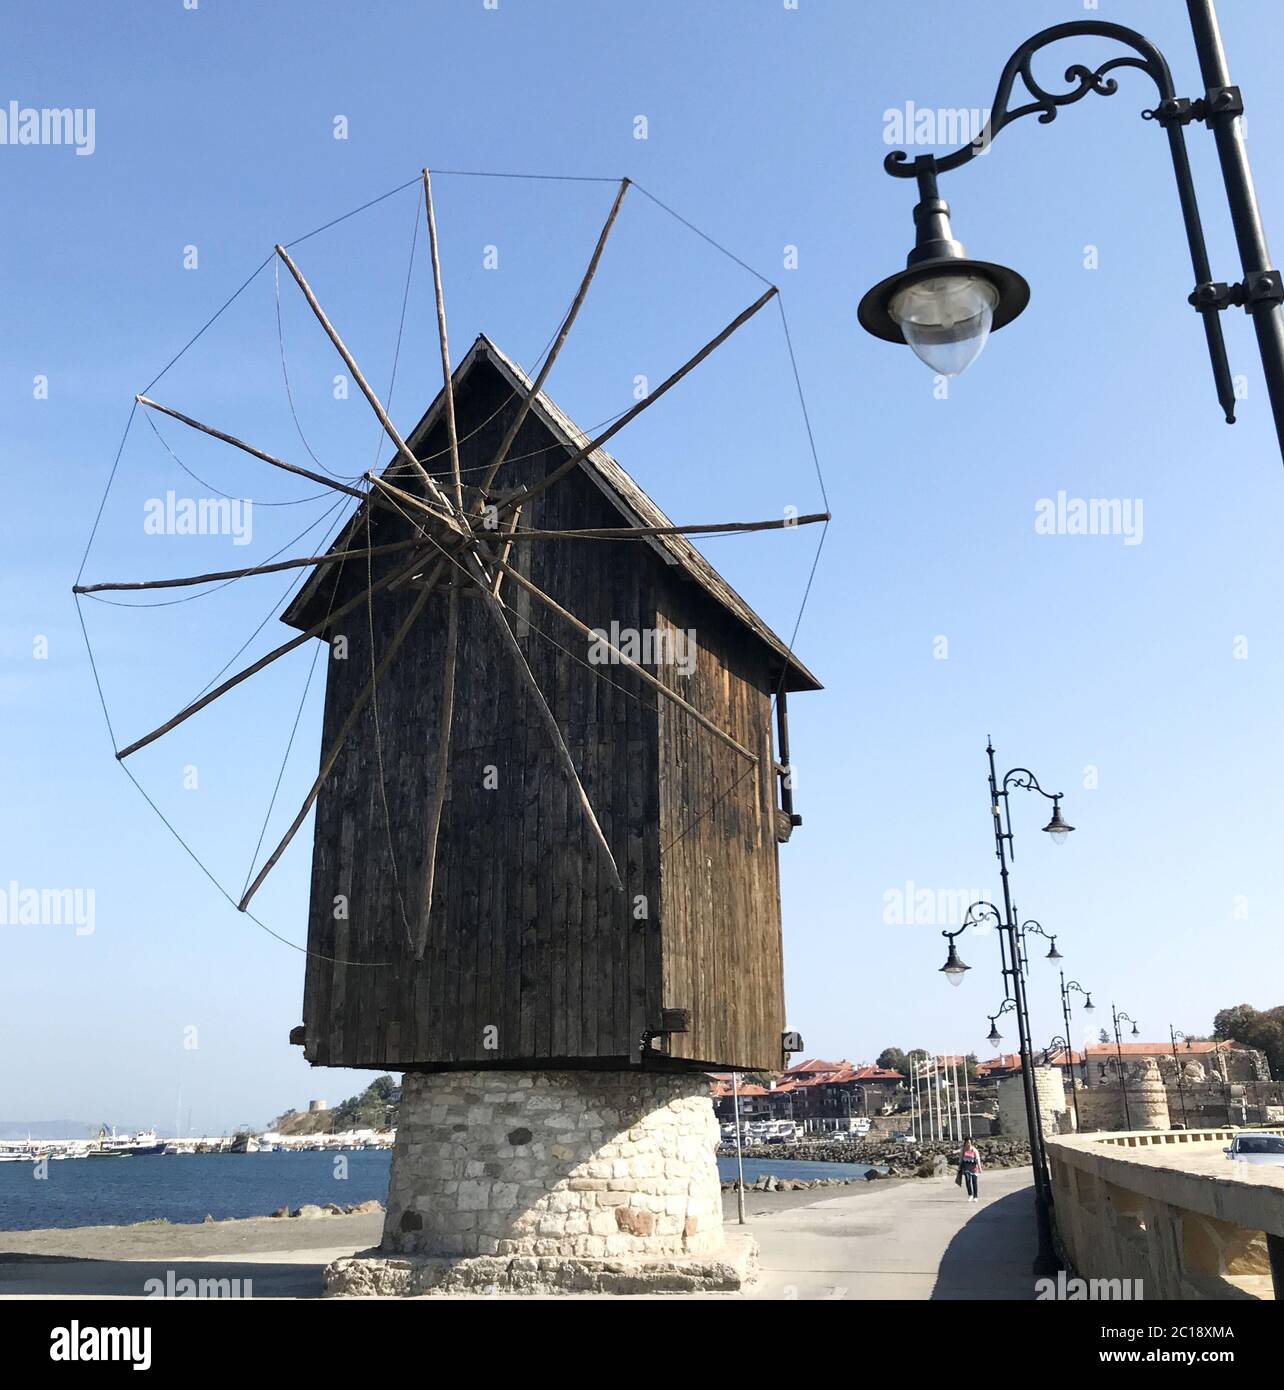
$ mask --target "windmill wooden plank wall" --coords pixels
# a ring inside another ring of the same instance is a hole
[[[784,1021],[771,698],[784,670],[786,690],[819,686],[707,565],[671,542],[561,540],[514,546],[509,563],[593,628],[696,630],[696,670],[687,677],[672,663],[652,670],[759,758],[752,764],[619,664],[587,666],[588,644],[506,577],[501,591],[524,653],[564,733],[626,887],[615,889],[482,599],[463,595],[448,800],[437,845],[436,882],[423,960],[410,950],[424,868],[426,807],[433,787],[447,598],[434,595],[354,730],[317,801],[304,1016],[305,1054],[315,1064],[398,1068],[585,1066],[780,1066]],[[586,464],[527,505],[520,525],[555,530],[656,522],[655,506],[606,458]],[[493,346],[480,338],[454,377],[464,482],[492,458],[526,380]],[[342,618],[332,630],[323,744],[328,747],[371,672],[370,624],[377,658],[415,599],[415,589],[398,586]],[[517,436],[501,481],[509,490],[530,485],[568,456],[568,422],[543,398]],[[367,561],[320,567],[284,620],[304,629],[365,586]],[[361,510],[335,549],[404,539],[413,528],[387,509]],[[438,401],[408,441],[418,457],[441,455],[448,446]],[[404,561],[396,554],[369,560],[374,577]],[[688,1010],[687,1031],[671,1031],[665,1010]]]

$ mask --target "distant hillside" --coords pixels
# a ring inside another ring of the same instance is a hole
[[[294,1112],[277,1118],[270,1129],[283,1135],[301,1136],[344,1132],[356,1129],[383,1130],[396,1123],[396,1106],[392,1098],[398,1088],[392,1077],[385,1075],[378,1078],[359,1095],[351,1097],[334,1108],[317,1112]]]

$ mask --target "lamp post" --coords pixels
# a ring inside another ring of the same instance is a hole
[[[1184,1032],[1174,1029],[1170,1022],[1170,1037],[1177,1082],[1182,1110],[1183,1128],[1189,1128],[1182,1073],[1182,1066],[1178,1056],[1177,1043],[1178,1039],[1185,1040],[1187,1051],[1191,1051],[1191,1039]]]
[[[1252,317],[1281,451],[1284,446],[1284,279],[1271,265],[1243,135],[1244,97],[1231,82],[1213,0],[1186,0],[1205,92],[1194,99],[1178,96],[1166,58],[1142,33],[1117,24],[1089,19],[1052,26],[1030,37],[1014,52],[1003,70],[989,118],[979,138],[944,157],[891,152],[883,163],[889,175],[916,179],[920,199],[914,210],[916,244],[904,270],[880,282],[861,299],[859,321],[875,337],[907,344],[935,372],[955,376],[977,358],[989,335],[1014,320],[1028,304],[1029,286],[1018,273],[996,264],[969,259],[951,230],[949,205],[939,196],[938,175],[957,169],[988,148],[994,137],[1013,121],[1036,113],[1043,124],[1091,93],[1109,97],[1119,90],[1113,73],[1130,67],[1148,75],[1158,88],[1158,104],[1141,114],[1165,131],[1196,285],[1187,300],[1202,317],[1217,398],[1228,423],[1234,423],[1235,394],[1220,322],[1220,312],[1237,305]],[[1185,126],[1201,122],[1213,133],[1244,278],[1234,285],[1213,281],[1185,140]],[[1092,68],[1076,63],[1065,70],[1069,91],[1051,92],[1032,75],[1032,59],[1043,49],[1062,40],[1080,37],[1113,39],[1130,51]],[[1032,100],[1011,105],[1018,77]]]
[[[1063,970],[1060,975],[1061,1000],[1066,1039],[1072,1039],[1071,1016],[1069,997],[1071,992],[1077,992],[1084,995],[1085,1001],[1083,1007],[1086,1014],[1094,1011],[1090,992],[1086,991],[1077,981],[1066,982]],[[1071,1055],[1072,1098],[1075,1112],[1076,1130],[1080,1127],[1080,1118],[1077,1100],[1077,1089],[1073,1083],[1073,1059]],[[1086,1050],[1081,1056],[1081,1066],[1084,1085],[1088,1083]]]
[[[992,921],[999,929],[1002,972],[1017,1018],[1023,1088],[1025,1096],[1034,1180],[1038,1249],[1034,1272],[1041,1275],[1055,1271],[1057,1263],[1053,1247],[1051,1225],[1052,1193],[1033,1071],[1033,1060],[1020,931],[1011,895],[1009,858],[1015,858],[1010,813],[1010,793],[1017,789],[1034,791],[1053,803],[1049,822],[1042,828],[1056,845],[1063,844],[1074,828],[1063,819],[1060,805],[1063,794],[1044,791],[1032,771],[1018,766],[999,778],[992,741],[987,739],[989,805],[1003,893],[1003,911],[987,902],[971,903],[958,930],[941,932],[949,942],[947,960],[941,971],[952,984],[958,985],[969,968],[960,958],[954,941],[970,926]]]
[[[1132,1037],[1137,1038],[1139,1034],[1137,1023],[1131,1016],[1124,1012],[1117,1010],[1112,1002],[1111,1006],[1117,1054],[1120,1084],[1124,1103],[1126,1126],[1131,1129],[1130,1109],[1127,1096],[1126,1081],[1123,1064],[1120,1023],[1125,1022],[1132,1023]]]
[[[1024,1058],[1022,1067],[1031,1130],[1038,1140],[1031,1157],[1035,1157],[1036,1213],[1039,1229],[1038,1265],[1047,1273],[1056,1267],[1051,1231],[1052,1194],[1034,1076],[1029,1014],[1016,913],[1011,894],[1008,859],[1015,856],[1010,814],[1010,794],[1013,789],[1033,790],[1053,803],[1049,823],[1042,828],[1055,845],[1063,845],[1074,828],[1064,821],[1061,812],[1062,793],[1047,793],[1030,770],[1020,767],[1009,770],[1002,779],[998,777],[992,740],[987,738],[987,755],[989,766],[989,799],[996,854],[999,864],[1011,958],[1010,979],[1015,1000]]]
[[[1056,935],[1049,932],[1035,920],[1030,919],[1020,925],[1018,932],[1018,938],[1021,944],[1023,968],[1028,970],[1028,956],[1025,950],[1025,938],[1027,934],[1042,936],[1050,942],[1050,947],[1044,958],[1051,961],[1059,961],[1063,958],[1056,948]]]
[[[1051,1193],[1044,1153],[1041,1119],[1038,1110],[1027,1016],[1023,1004],[1024,994],[1017,929],[1010,914],[1006,919],[992,903],[980,901],[969,905],[960,927],[954,931],[942,931],[948,942],[947,963],[941,968],[952,984],[959,984],[968,967],[958,956],[954,940],[971,926],[993,925],[998,927],[1002,978],[1013,993],[1005,997],[997,1013],[989,1017],[990,1031],[987,1041],[996,1046],[1003,1042],[996,1021],[1008,1012],[1014,1012],[1017,1020],[1021,1081],[1024,1095],[1033,1174],[1038,1247],[1034,1272],[1039,1276],[1054,1272],[1057,1266],[1051,1234]]]
[[[990,1024],[990,1031],[986,1039],[987,1043],[995,1047],[999,1047],[1003,1039],[997,1028],[997,1020],[1011,1010],[1017,1009],[1016,1001],[1010,997],[1003,1000],[999,1009],[995,1015],[987,1016]]]

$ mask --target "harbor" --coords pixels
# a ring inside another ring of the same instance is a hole
[[[395,1131],[364,1130],[294,1136],[268,1132],[257,1134],[247,1131],[226,1135],[160,1139],[154,1129],[123,1135],[103,1131],[93,1139],[82,1138],[14,1141],[0,1141],[0,1163],[37,1163],[48,1160],[293,1152],[355,1152],[367,1150],[390,1150],[395,1140]]]
[[[186,1140],[176,1147],[166,1143],[162,1152],[131,1153],[128,1148],[115,1150],[129,1161],[95,1162],[79,1143],[70,1141],[54,1150],[49,1143],[33,1143],[31,1150],[0,1166],[0,1234],[48,1228],[111,1227],[142,1223],[177,1225],[293,1214],[306,1206],[346,1209],[373,1201],[383,1203],[388,1194],[390,1143],[341,1134],[309,1137],[306,1142],[233,1149],[224,1137],[192,1142],[212,1145],[197,1152]],[[745,1184],[841,1184],[862,1182],[873,1165],[854,1153],[844,1155],[837,1146],[812,1145],[785,1153],[756,1151],[742,1162]],[[739,1170],[734,1156],[721,1152],[717,1169],[724,1191],[733,1188]],[[91,1158],[88,1162],[64,1162],[69,1158]]]

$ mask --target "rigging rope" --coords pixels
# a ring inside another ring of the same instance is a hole
[[[800,375],[785,313],[782,297],[778,295],[782,323],[789,357],[794,378],[798,393],[800,407],[803,417],[815,469],[826,510],[829,510],[828,500],[811,423],[802,388]],[[781,678],[771,703],[772,713],[788,677],[789,663],[793,658],[794,645],[808,604],[828,529],[829,522],[825,522],[823,526],[804,590],[787,649],[789,659],[782,666]],[[146,386],[141,394],[146,394],[205,333],[257,277],[274,257],[271,253],[215,312],[197,332]],[[682,216],[641,185],[632,184],[650,201],[704,241],[761,282],[769,285],[773,283],[708,234]],[[78,584],[83,577],[84,569],[100,524],[108,496],[115,480],[123,453],[132,425],[137,405],[136,401],[132,404],[129,416],[112,464],[106,484],[95,517],[76,578]],[[186,842],[127,767],[122,761],[121,766],[127,776],[162,822],[201,871],[222,895],[235,907],[239,907],[238,903],[227,891]],[[556,175],[546,175],[523,173],[511,173],[477,170],[433,170],[440,176],[447,176],[557,181],[566,182],[586,182],[617,183],[618,179],[603,177]],[[404,190],[419,183],[419,175],[416,176],[340,216],[285,244],[288,247],[296,246],[308,239],[330,229]],[[346,960],[312,951],[307,947],[290,940],[274,930],[247,909],[244,914],[246,916],[272,938],[310,958],[319,958],[335,964],[377,967],[392,964],[392,962],[378,962]],[[101,681],[80,602],[80,595],[76,595],[77,613],[86,647],[93,677],[98,694],[104,717],[113,748],[117,745]],[[312,666],[309,671],[308,679],[287,747],[286,752],[264,823],[264,827],[260,834],[259,844],[256,848],[255,855],[256,859],[268,821],[276,798],[295,737],[311,680],[320,649],[319,647],[314,650]],[[683,830],[679,836],[667,846],[663,847],[660,852],[664,854],[689,833],[694,826],[704,819],[754,771],[751,764],[726,790],[716,797],[713,803]],[[611,680],[602,672],[584,662],[567,648],[563,647],[529,619],[523,619],[529,628],[550,642],[589,670],[642,704],[639,696],[630,692],[616,682]],[[277,605],[275,603],[268,614],[237,652],[205,688],[206,692],[210,688],[245,649],[267,622],[276,610]],[[205,487],[210,487],[179,460],[149,418],[149,422],[166,448],[182,468]],[[327,519],[342,502],[342,498],[297,538],[284,547],[295,543],[310,531]],[[390,829],[387,812],[386,790],[384,783],[382,761],[382,750],[379,749],[381,790],[384,796],[385,814],[385,825],[389,827],[389,848],[391,854],[391,844]],[[403,298],[402,318],[398,333],[397,351],[394,356],[393,375],[395,384],[396,365],[401,343],[401,332],[404,327],[405,311],[405,298]],[[506,407],[514,392],[498,407],[494,413],[465,439],[478,432]],[[462,570],[462,566],[431,537],[427,537],[441,554]],[[296,413],[295,422],[305,446],[312,457],[321,467],[326,468],[316,457],[304,438]],[[294,586],[305,578],[307,572],[305,571],[292,580],[286,591],[286,597]],[[606,425],[612,423],[628,411],[622,411],[600,425],[594,427],[594,433]],[[534,457],[549,450],[541,448],[529,455],[512,457],[508,461],[515,462],[522,458]],[[338,588],[338,576],[342,571],[343,565],[341,562],[336,577],[336,582],[330,598],[330,607],[333,607],[334,598]],[[369,598],[367,604],[369,623],[373,625],[373,602]],[[287,395],[289,395],[292,414],[294,413],[294,404],[292,394],[289,390],[288,372],[286,375]],[[439,453],[422,462],[430,462],[443,456],[448,451],[443,450]],[[399,476],[401,470],[390,467],[387,471],[389,476]],[[284,346],[282,333],[281,344],[283,374],[285,371]],[[406,297],[409,293],[410,273],[408,268],[406,288]],[[123,604],[119,606],[168,606],[167,604],[147,605]],[[294,502],[267,503],[266,505],[294,505]],[[278,281],[278,330],[280,334],[279,300],[279,278]],[[370,574],[370,557],[367,555],[367,573]],[[415,235],[417,239],[418,212],[416,212]],[[471,472],[482,471],[480,466],[466,471]],[[316,498],[298,499],[298,502],[316,500]],[[414,245],[412,241],[411,259],[413,264]],[[402,908],[403,924],[405,921],[404,903]],[[378,449],[375,454],[377,467]],[[220,496],[227,497],[226,493],[219,493]],[[366,515],[369,524],[369,508]],[[333,477],[343,476],[331,473]],[[370,652],[373,658],[373,644]],[[394,862],[394,876],[396,873],[396,867]],[[400,900],[400,890],[398,886],[398,895]],[[388,398],[391,398],[391,386]],[[377,701],[377,690],[374,694]],[[332,472],[327,467],[326,472]],[[215,492],[219,490],[210,488]]]

